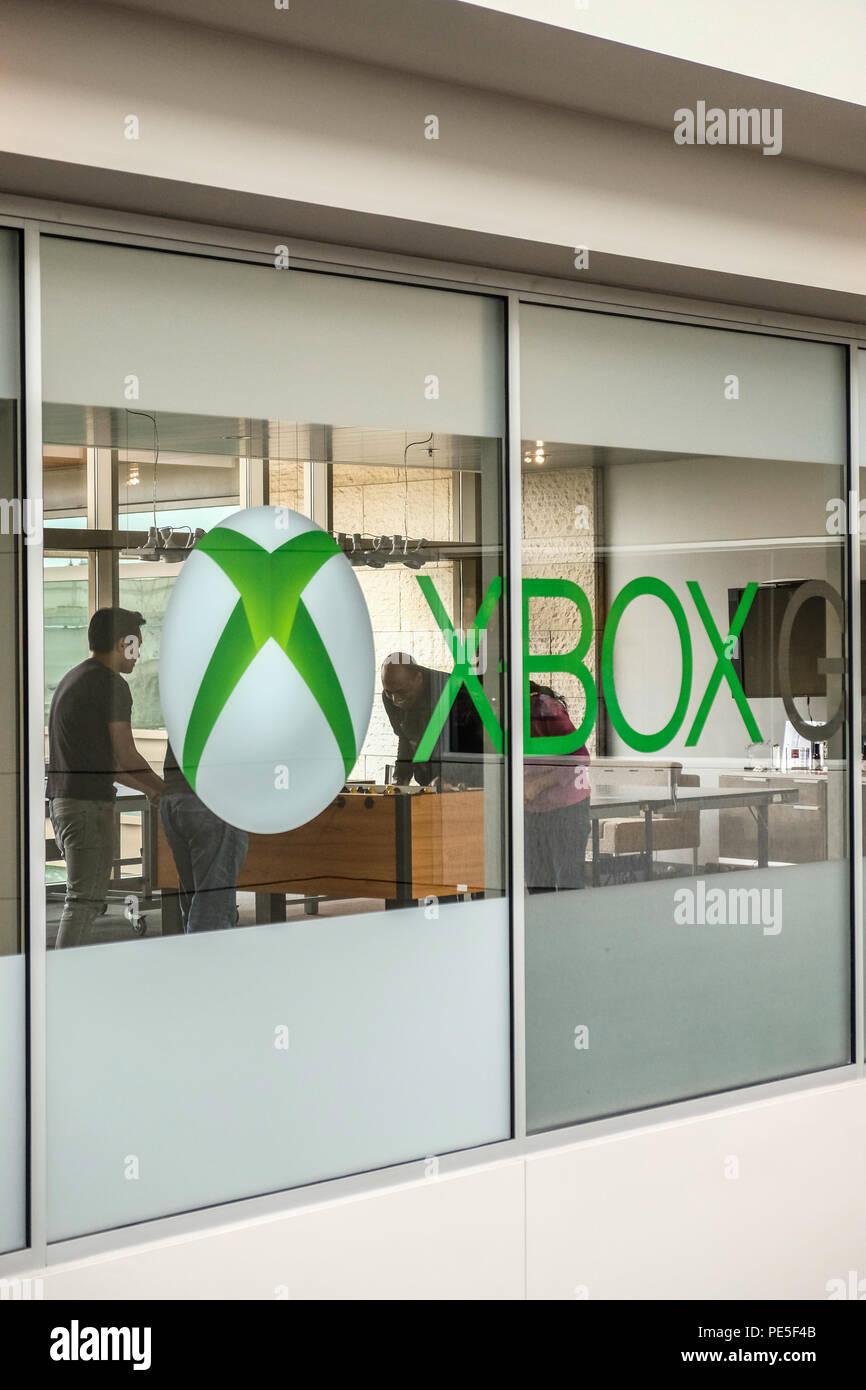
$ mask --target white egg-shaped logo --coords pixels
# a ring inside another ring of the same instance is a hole
[[[245,830],[272,834],[301,826],[321,812],[341,789],[355,762],[370,721],[374,689],[374,645],[369,615],[358,580],[333,538],[309,519],[287,508],[265,506],[238,511],[210,530],[183,565],[165,614],[160,659],[160,696],[169,739],[178,762],[195,793],[220,819]]]

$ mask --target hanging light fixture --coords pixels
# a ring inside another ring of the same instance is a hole
[[[159,435],[156,417],[148,412],[126,409],[126,447],[127,459],[129,452],[129,415],[139,415],[151,421],[154,437],[152,475],[152,523],[148,528],[147,540],[141,547],[130,547],[121,551],[121,558],[148,562],[160,562],[177,563],[187,558],[196,544],[205,534],[204,528],[194,528],[188,525],[159,527],[157,521],[157,471],[160,449]],[[140,483],[139,464],[129,464],[128,484],[132,486]]]

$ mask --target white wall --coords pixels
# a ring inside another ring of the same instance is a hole
[[[826,95],[844,101],[866,103],[866,9],[860,0],[832,0],[820,7],[811,0],[727,0],[715,5],[711,0],[667,0],[664,5],[647,5],[644,0],[481,0],[463,0],[481,7],[576,31]]]
[[[203,1235],[170,1239],[21,1274],[43,1277],[46,1299],[316,1299],[730,1299],[825,1299],[828,1280],[866,1271],[866,1209],[862,1201],[862,1175],[866,1161],[866,1082],[857,1081],[743,1106],[709,1116],[648,1125],[631,1133],[543,1150],[530,1156],[259,1220],[226,1224]]]
[[[0,147],[13,154],[123,171],[285,199],[540,242],[562,248],[562,276],[575,276],[573,247],[580,244],[610,254],[866,294],[866,260],[862,253],[866,190],[860,176],[762,156],[758,149],[679,147],[670,134],[426,79],[122,11],[6,1],[3,12]],[[132,113],[140,119],[140,139],[124,139],[124,118]],[[425,116],[432,113],[441,121],[438,141],[424,139]],[[529,77],[527,94],[540,91]]]

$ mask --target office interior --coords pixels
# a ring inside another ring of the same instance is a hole
[[[164,765],[167,736],[158,692],[162,621],[179,571],[198,534],[237,512],[243,495],[311,517],[336,537],[361,585],[373,626],[377,672],[389,653],[404,652],[421,666],[450,671],[454,654],[418,584],[419,573],[430,577],[459,634],[469,631],[490,581],[502,574],[502,469],[500,441],[443,434],[140,412],[135,410],[73,410],[46,405],[44,432],[45,446],[45,717],[59,679],[87,654],[87,623],[95,607],[113,604],[145,614],[141,657],[130,679],[135,740],[156,772]],[[239,924],[378,910],[398,901],[503,896],[505,885],[502,761],[488,741],[472,788],[456,783],[447,801],[425,803],[425,857],[406,870],[397,861],[405,832],[390,798],[434,789],[395,786],[397,739],[385,712],[379,680],[368,732],[336,807],[347,815],[321,818],[283,838],[253,844],[239,886]],[[180,931],[172,883],[177,874],[156,813],[143,795],[122,795],[118,803],[117,854],[107,911],[91,933],[91,944]],[[486,628],[478,678],[498,712],[505,706],[500,613]],[[66,869],[46,820],[49,949],[62,905]],[[173,532],[169,550],[148,545],[153,529]]]
[[[378,662],[404,647],[420,664],[448,670],[450,651],[416,583],[419,570],[433,576],[447,608],[468,630],[485,592],[484,574],[502,568],[501,544],[483,539],[483,457],[499,472],[497,441],[232,419],[153,416],[133,411],[75,411],[46,407],[45,439],[89,435],[90,443],[45,443],[45,713],[60,677],[87,654],[86,625],[94,608],[112,602],[146,614],[143,655],[131,677],[136,740],[156,770],[163,766],[166,741],[158,684],[161,622],[189,542],[240,507],[240,477],[268,503],[318,515],[351,555],[358,537],[357,571],[373,621]],[[819,578],[842,588],[842,538],[805,535],[841,482],[819,466],[800,465],[797,488],[790,487],[785,462],[678,455],[523,440],[523,575],[531,579],[554,573],[580,585],[590,598],[595,632],[587,666],[598,679],[604,606],[630,580],[650,570],[675,586],[697,579],[719,612],[744,576],[770,594],[790,584]],[[686,746],[684,728],[657,759],[636,758],[608,720],[604,699],[588,740],[595,786],[798,786],[798,801],[773,808],[769,863],[779,866],[845,857],[844,746],[842,733],[802,749],[778,696],[778,663],[774,652],[755,686],[744,686],[765,738],[752,741],[728,689],[723,689],[698,752]],[[651,851],[653,877],[734,870],[755,859],[757,831],[754,809],[743,805],[712,816],[694,808],[660,814]],[[616,687],[646,728],[675,703],[677,653],[650,597],[637,598],[617,635]],[[136,887],[143,934],[162,934],[162,894],[143,851],[145,806],[119,810],[116,884],[92,942],[130,938],[127,899]],[[640,815],[609,816],[585,851],[588,878],[598,855],[596,886],[642,882],[647,872],[646,836]],[[352,891],[323,863],[317,884],[286,889],[286,915],[370,910],[387,900],[357,877]],[[364,745],[347,786],[383,795],[394,771],[395,738],[378,697]],[[531,613],[531,652],[564,651],[580,632],[572,601],[553,598]],[[536,677],[557,687],[577,728],[586,710],[585,691],[573,674],[550,671]],[[483,867],[483,826],[478,821],[479,865],[467,892],[504,892],[503,866],[490,853]],[[697,517],[718,516],[718,536],[706,535],[698,554],[683,527],[683,505],[691,492]],[[59,912],[65,870],[47,824],[49,919]],[[804,721],[821,723],[841,693],[814,696],[818,675],[800,699]],[[256,902],[256,881],[252,876],[240,894],[239,921],[254,922],[275,905]],[[754,499],[759,492],[773,499],[771,536],[743,540],[743,530],[761,530]],[[148,530],[171,527],[178,548],[167,557],[148,554]],[[819,655],[808,611],[793,634]],[[698,647],[695,681],[711,677],[712,651]],[[113,513],[102,527],[87,502],[104,494]],[[832,609],[829,628],[837,653],[845,642]],[[241,439],[270,456],[233,453]],[[505,700],[500,671],[493,702]],[[730,489],[743,499],[737,510],[730,505]],[[280,877],[262,872],[262,889]],[[647,684],[639,675],[654,666],[654,680]],[[769,639],[778,646],[779,615]],[[768,636],[755,630],[751,646]]]

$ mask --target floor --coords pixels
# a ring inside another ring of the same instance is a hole
[[[96,919],[90,928],[90,940],[85,944],[92,945],[141,939],[133,930],[132,923],[126,918],[123,900],[119,894],[110,898],[106,913]],[[320,902],[318,916],[322,918],[345,916],[384,910],[384,899],[346,899]],[[62,907],[62,898],[50,897],[48,901],[46,931],[48,949],[54,948]],[[255,926],[255,900],[253,894],[240,892],[238,896],[239,926]],[[161,936],[161,914],[158,904],[143,911],[145,929],[144,936],[149,939]],[[303,899],[288,899],[286,914],[287,922],[317,920],[304,913]]]

